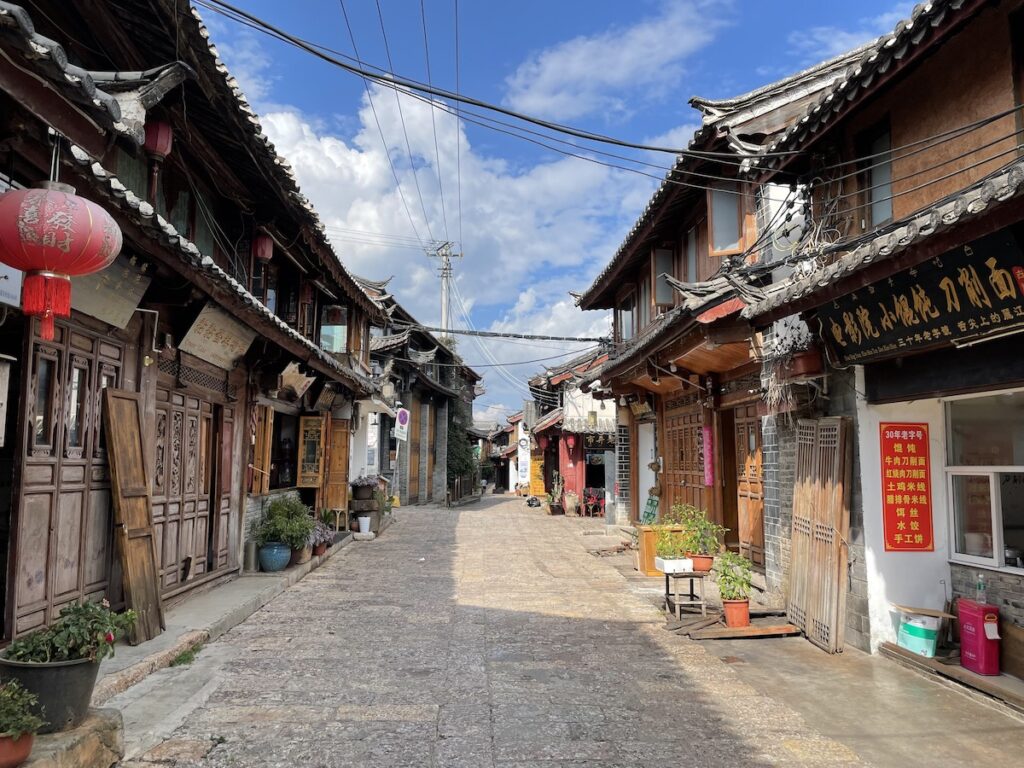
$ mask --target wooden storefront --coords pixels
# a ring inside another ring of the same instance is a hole
[[[678,504],[686,504],[708,510],[711,496],[705,477],[704,426],[705,420],[703,403],[698,393],[693,392],[665,401],[663,423],[663,444],[664,477],[663,488],[664,510]]]

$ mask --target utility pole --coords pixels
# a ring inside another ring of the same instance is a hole
[[[446,337],[450,327],[450,283],[453,273],[451,262],[452,257],[462,258],[462,253],[452,253],[452,242],[444,242],[430,256],[442,260],[439,272],[441,279],[441,327]]]

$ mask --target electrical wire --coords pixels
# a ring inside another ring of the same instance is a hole
[[[375,108],[368,79],[364,78],[364,86],[370,108],[384,148],[385,155],[395,181],[399,195],[401,199],[412,229],[416,237],[422,244],[422,239],[416,226],[411,211],[389,151],[386,139]],[[339,0],[357,62],[360,58],[353,31],[348,15],[344,0]]]
[[[398,89],[393,89],[394,94],[411,169],[414,182],[427,230],[428,238],[433,241],[429,217],[426,210],[424,198],[419,182],[416,167],[415,158],[412,151],[401,101],[401,96]],[[376,7],[386,56],[389,68],[394,69],[380,0],[375,0]]]
[[[563,358],[570,355],[581,354],[587,351],[597,351],[601,348],[598,344],[578,352],[574,351],[564,352],[560,354],[556,355],[528,360],[516,361],[501,363],[433,363],[440,367],[447,367],[458,368],[462,367],[477,368],[483,368],[511,366],[517,366],[549,361]],[[420,364],[416,360],[388,355],[385,353],[377,353],[384,357],[401,362]]]
[[[431,104],[430,112],[435,154],[436,167],[445,236],[445,240],[449,240],[449,236],[442,175],[442,171],[436,125],[436,111]],[[428,34],[424,0],[420,0],[421,21],[422,25],[426,71],[428,85],[432,86]]]
[[[459,240],[460,246],[464,243],[463,232],[462,188],[461,169],[461,120],[459,114],[460,102],[456,101],[455,105],[457,157],[457,195]],[[461,93],[460,43],[459,0],[454,0],[455,53],[456,94]]]

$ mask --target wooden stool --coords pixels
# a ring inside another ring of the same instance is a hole
[[[681,620],[682,606],[693,607],[700,606],[702,616],[707,616],[707,606],[704,585],[704,581],[711,573],[704,570],[704,572],[685,572],[665,574],[665,604],[666,610],[674,610],[677,620]],[[688,594],[681,595],[679,591],[679,583],[680,579],[690,579]],[[670,588],[670,577],[675,583],[674,595]],[[694,592],[694,581],[697,581],[699,595]]]

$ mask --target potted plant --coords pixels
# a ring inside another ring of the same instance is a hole
[[[324,555],[329,544],[333,543],[334,537],[334,533],[330,527],[322,520],[316,520],[311,537],[313,551],[313,555],[318,556]]]
[[[716,553],[720,552],[722,539],[727,529],[709,519],[706,511],[690,505],[676,505],[673,510],[685,532],[687,554],[694,562],[693,566],[695,571],[711,571]]]
[[[43,719],[35,714],[38,704],[38,698],[16,680],[10,680],[0,685],[0,768],[15,768],[23,764],[31,753],[35,735],[44,725]]]
[[[564,514],[564,509],[562,501],[563,497],[564,483],[559,472],[553,472],[552,490],[550,495],[551,499],[549,507],[550,514],[555,515],[559,515]]]
[[[664,574],[675,573],[692,572],[694,569],[693,560],[687,557],[688,539],[685,532],[669,526],[660,526],[657,533],[655,567]]]
[[[108,601],[100,603],[77,601],[62,608],[58,619],[48,627],[37,630],[13,641],[0,658],[0,676],[8,680],[15,680],[38,699],[34,714],[45,717],[47,723],[38,730],[43,734],[75,727],[85,718],[92,695],[100,662],[104,657],[114,655],[114,642],[134,626],[136,615],[131,610],[118,614],[110,610]]]
[[[357,500],[369,500],[373,498],[373,492],[378,486],[378,477],[375,475],[363,475],[352,480],[350,484],[353,490],[353,498]]]
[[[749,599],[752,588],[752,563],[746,558],[730,551],[725,551],[718,556],[714,566],[719,591],[722,601],[727,626],[737,628],[750,626]]]
[[[295,564],[306,562],[311,557],[312,549],[310,539],[315,523],[308,508],[297,498],[288,496],[275,499],[269,506],[263,521],[257,530],[256,540],[260,547],[259,556],[262,569],[269,572],[280,571],[290,563]]]

